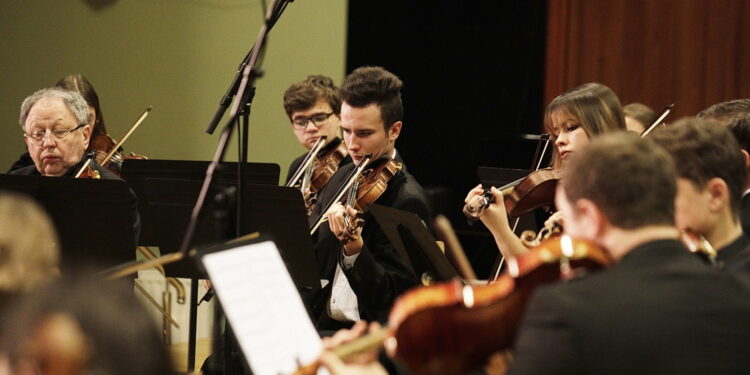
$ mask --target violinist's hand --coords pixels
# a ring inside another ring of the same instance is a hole
[[[507,257],[516,255],[526,251],[525,247],[517,236],[513,232],[508,220],[508,215],[506,211],[502,192],[498,188],[491,187],[490,192],[494,198],[494,202],[490,204],[487,208],[479,212],[478,217],[482,222],[490,231],[495,239],[499,249],[503,256]],[[470,191],[465,200],[467,204],[472,203],[481,198],[483,191],[482,186],[479,185]]]
[[[488,359],[487,363],[485,364],[484,371],[486,375],[502,375],[506,374],[509,368],[512,361],[512,356],[510,351],[504,351],[500,352],[497,352],[491,355]]]
[[[508,215],[506,211],[502,192],[494,187],[491,187],[490,192],[494,198],[494,202],[490,204],[487,208],[483,210],[479,217],[483,224],[495,235],[510,232],[512,233],[508,219]]]
[[[471,218],[477,218],[481,213],[478,206],[479,206],[483,196],[484,191],[481,184],[480,184],[470,190],[465,199],[464,214]]]
[[[344,362],[334,354],[330,350],[349,342],[361,336],[367,331],[372,332],[381,328],[377,322],[371,323],[368,328],[367,322],[359,321],[350,329],[344,329],[337,331],[332,337],[323,338],[322,344],[324,349],[320,356],[320,363],[330,371],[332,375],[385,375],[387,373],[377,360],[377,350],[368,351],[349,358]]]
[[[553,214],[545,221],[544,226],[546,229],[550,230],[557,225],[561,227],[564,227],[564,218],[562,214],[562,211],[558,211]]]
[[[344,254],[348,256],[359,254],[363,246],[363,241],[361,237],[362,228],[354,225],[355,218],[357,214],[356,210],[348,206],[344,206],[340,203],[335,203],[330,209],[326,215],[330,230],[342,243]],[[344,216],[347,215],[350,219],[350,225],[347,227]]]

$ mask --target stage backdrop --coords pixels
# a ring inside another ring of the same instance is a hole
[[[586,82],[595,81],[605,83],[617,93],[623,103],[642,102],[657,110],[670,103],[675,103],[675,110],[670,120],[693,115],[712,104],[731,99],[750,96],[750,28],[750,0],[668,0],[656,1],[640,0],[598,1],[574,0],[549,0],[545,95],[547,102],[563,91]]]

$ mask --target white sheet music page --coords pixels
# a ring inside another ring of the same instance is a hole
[[[205,255],[203,261],[213,286],[240,346],[254,374],[259,375],[268,375],[291,374],[297,367],[297,359],[302,364],[308,364],[315,360],[321,349],[321,340],[310,320],[300,297],[275,244],[271,241],[266,241]]]

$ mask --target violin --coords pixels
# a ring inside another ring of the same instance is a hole
[[[336,138],[320,150],[317,155],[314,169],[310,178],[310,191],[316,193],[322,189],[328,182],[333,175],[338,169],[340,163],[349,155],[345,144],[340,138]]]
[[[147,159],[146,156],[136,154],[131,152],[130,155],[123,155],[123,151],[122,147],[116,149],[110,158],[105,164],[104,161],[108,154],[112,152],[117,143],[110,135],[102,133],[92,136],[91,142],[88,151],[93,152],[93,157],[96,162],[119,176],[121,175],[123,160],[130,159]]]
[[[388,183],[403,167],[402,163],[398,162],[391,158],[380,158],[373,163],[359,175],[353,185],[349,190],[345,204],[353,208],[359,212],[353,218],[347,215],[344,216],[345,226],[345,232],[348,236],[342,241],[345,244],[350,241],[356,239],[357,228],[361,228],[364,224],[363,213],[366,209],[367,205],[376,201],[383,193],[387,189]]]
[[[375,342],[383,345],[390,356],[403,362],[417,375],[432,374],[456,375],[465,373],[483,364],[492,353],[511,348],[526,305],[534,289],[545,284],[577,277],[584,273],[610,266],[614,262],[607,252],[587,241],[576,240],[564,235],[550,237],[528,252],[508,260],[508,269],[495,283],[484,285],[465,285],[458,280],[412,289],[397,299],[390,313],[387,327],[373,337],[367,336],[335,349],[334,354],[354,354],[374,347],[361,344]],[[315,365],[303,367],[297,374],[310,374]]]
[[[545,168],[534,171],[525,177],[503,186],[499,188],[503,195],[504,204],[508,214],[513,217],[518,217],[530,212],[537,208],[551,205],[554,201],[555,190],[560,177],[560,172],[551,168]],[[494,202],[494,197],[488,189],[485,189],[484,194],[473,201],[465,205],[463,211],[466,216],[471,219],[476,219],[480,216],[482,211]]]
[[[96,162],[119,176],[121,176],[122,164],[125,159],[148,159],[144,156],[132,153],[128,156],[123,156],[121,146],[147,116],[152,108],[149,106],[129,130],[123,137],[120,142],[116,142],[112,137],[105,133],[99,134],[92,136],[89,147],[89,151],[93,152],[93,157]]]
[[[713,247],[706,239],[703,235],[692,230],[687,229],[681,231],[680,240],[688,249],[691,253],[697,254],[702,257],[713,266],[718,266],[717,257],[717,252]]]
[[[85,154],[86,160],[82,166],[79,170],[74,176],[74,178],[102,179],[99,172],[93,168],[92,162],[93,158],[93,153],[89,153]]]
[[[286,184],[287,187],[298,187],[303,194],[308,215],[310,215],[317,201],[317,194],[328,182],[333,175],[338,169],[339,165],[348,154],[346,147],[340,138],[336,138],[326,145],[327,136],[321,136],[309,151],[298,168]]]

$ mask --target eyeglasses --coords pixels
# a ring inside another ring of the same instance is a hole
[[[296,128],[301,129],[305,128],[309,122],[312,122],[315,127],[319,128],[328,123],[329,119],[335,112],[331,112],[329,113],[320,113],[312,115],[311,117],[299,116],[293,119],[292,123]]]
[[[71,133],[87,125],[85,124],[79,124],[78,126],[72,129],[56,130],[50,130],[49,132],[53,137],[55,139],[60,140],[65,138]],[[36,142],[42,142],[48,133],[46,129],[43,131],[36,131],[29,133],[24,133],[24,138],[29,138]]]

